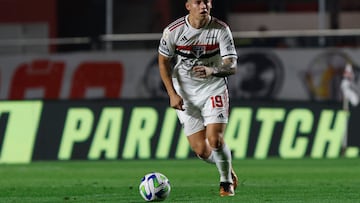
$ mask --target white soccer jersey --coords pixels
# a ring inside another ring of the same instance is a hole
[[[175,21],[165,28],[160,43],[158,51],[161,54],[167,57],[176,57],[176,62],[172,74],[174,86],[177,91],[184,99],[196,97],[212,94],[218,92],[223,92],[226,87],[226,78],[222,78],[211,76],[205,79],[194,77],[191,70],[194,65],[205,65],[211,67],[217,67],[221,66],[222,60],[229,57],[237,57],[237,55],[230,29],[225,23],[213,17],[205,27],[200,29],[193,28],[188,21],[188,15]]]

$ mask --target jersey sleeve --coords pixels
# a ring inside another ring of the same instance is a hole
[[[234,57],[237,58],[237,54],[236,49],[234,43],[233,37],[230,28],[227,26],[223,28],[220,37],[220,54],[223,59],[226,58]]]
[[[173,57],[174,53],[174,46],[172,45],[173,43],[171,41],[170,30],[169,32],[168,28],[165,28],[163,32],[162,36],[160,40],[158,51],[161,54],[167,57]]]

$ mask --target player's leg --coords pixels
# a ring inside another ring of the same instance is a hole
[[[220,175],[220,182],[228,182],[232,183],[231,176],[231,153],[228,147],[225,147],[224,142],[223,135],[226,124],[221,123],[217,123],[215,124],[208,124],[206,129],[206,133],[208,141],[209,144],[212,149],[212,153],[214,156],[215,164],[217,165]]]
[[[226,125],[228,121],[229,111],[229,105],[228,94],[226,90],[212,96],[206,101],[204,106],[202,110],[202,114],[204,119],[204,123],[206,126],[206,134],[209,144],[212,149],[212,153],[220,175],[220,182],[226,183],[227,185],[232,184],[233,187],[236,188],[238,180],[236,175],[232,167],[232,161],[231,152],[224,140],[224,136]],[[223,196],[235,195],[233,194],[235,193],[231,192]]]
[[[179,119],[183,126],[185,135],[187,135],[187,138],[191,148],[199,158],[209,162],[215,162],[211,159],[212,155],[211,154],[212,150],[207,142],[206,135],[206,131],[204,125],[203,120],[199,111],[200,110],[196,108],[191,106],[187,106],[185,111],[177,111],[177,114]]]
[[[233,173],[231,163],[231,153],[228,147],[224,143],[223,137],[223,133],[225,128],[225,124],[209,124],[208,127],[201,129],[199,125],[201,121],[196,122],[192,122],[191,124],[184,125],[184,130],[190,145],[191,149],[196,153],[198,157],[207,162],[211,163],[215,163],[219,171],[221,184],[220,185],[220,196],[230,196],[234,195],[234,186],[236,186],[237,180],[235,173]],[[194,125],[197,123],[198,125]],[[236,178],[234,181],[234,177]],[[200,130],[193,130],[198,129]]]
[[[211,157],[212,153],[212,150],[207,142],[206,137],[206,130],[204,129],[200,131],[199,131],[188,136],[187,137],[188,140],[191,148],[199,158],[208,162],[212,162],[214,161],[208,158]]]
[[[217,125],[213,124],[208,128],[197,132],[187,136],[189,143],[192,149],[197,155],[201,159],[209,163],[216,164],[220,175],[220,196],[232,196],[236,193],[233,192],[237,185],[237,177],[235,173],[232,169],[231,158],[231,153],[228,147],[224,143],[223,137],[213,136],[209,135],[210,141],[207,138],[206,134],[209,128],[211,129],[216,126],[221,127],[226,124]],[[217,143],[212,146],[210,146],[210,142],[213,143]]]
[[[207,128],[207,137],[209,141],[209,145],[213,148],[212,153],[214,156],[215,162],[219,172],[220,176],[220,196],[231,196],[236,195],[234,191],[236,188],[238,183],[238,179],[232,167],[232,161],[231,152],[227,145],[226,145],[223,137],[225,129],[226,124],[220,123],[215,124],[208,124]]]
[[[208,163],[212,164],[216,164],[216,159],[215,161],[216,156],[213,154],[215,154],[213,149],[210,145],[207,138],[206,140],[205,140],[206,145],[207,146],[202,149],[206,149],[206,153],[202,154],[204,155],[197,154],[198,157]],[[231,178],[233,182],[234,190],[237,188],[238,182],[238,178],[233,168],[231,163]],[[225,149],[226,153],[231,153],[230,149],[227,146],[224,141]],[[189,142],[193,142],[195,141],[190,141],[189,139]],[[194,138],[192,138],[190,139],[194,140]],[[210,154],[210,155],[207,154],[211,153]]]

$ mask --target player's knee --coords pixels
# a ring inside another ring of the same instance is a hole
[[[196,148],[198,149],[194,149],[194,151],[197,155],[198,156],[201,158],[206,159],[209,155],[209,154],[205,148]]]
[[[203,159],[207,159],[210,155],[211,151],[206,145],[202,144],[198,144],[198,145],[192,147],[193,151],[197,154],[197,156]]]
[[[222,147],[224,143],[224,141],[222,137],[220,136],[212,136],[214,137],[210,137],[208,138],[209,144],[211,147],[217,149],[222,148]]]

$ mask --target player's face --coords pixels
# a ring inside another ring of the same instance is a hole
[[[209,14],[210,16],[210,11],[212,7],[212,3],[211,0],[188,0],[186,4],[186,7],[189,12],[189,14],[197,18],[204,18],[208,17]]]

